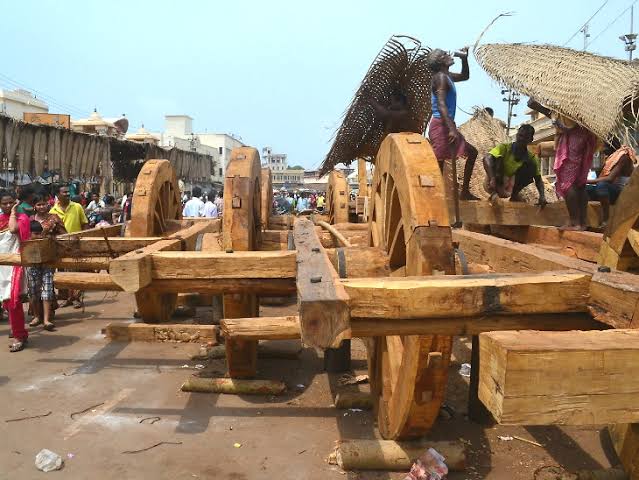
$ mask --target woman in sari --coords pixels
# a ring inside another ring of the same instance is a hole
[[[26,280],[23,267],[16,264],[16,266],[0,266],[0,299],[8,313],[13,340],[9,351],[14,352],[20,351],[26,346],[28,334],[25,327],[25,318],[20,297],[26,293]],[[16,254],[20,252],[21,242],[28,240],[30,235],[30,222],[28,216],[16,212],[18,205],[13,194],[3,190],[0,194],[0,253]]]

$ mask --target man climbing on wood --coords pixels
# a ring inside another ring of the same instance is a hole
[[[454,54],[454,56],[460,58],[462,63],[462,69],[460,73],[449,72],[449,68],[455,63],[452,56],[440,49],[434,49],[429,53],[427,63],[433,73],[431,101],[432,105],[432,118],[429,125],[429,138],[442,171],[446,158],[454,162],[457,158],[466,157],[460,200],[479,200],[469,192],[470,180],[478,153],[475,147],[466,142],[462,134],[458,131],[454,120],[455,118],[457,95],[454,83],[469,80],[468,48],[464,48]]]
[[[533,141],[535,130],[530,124],[524,124],[518,130],[515,141],[511,143],[503,143],[496,146],[487,154],[483,161],[487,176],[485,181],[484,188],[491,196],[491,201],[495,201],[497,197],[505,198],[510,197],[510,201],[522,201],[520,194],[522,189],[534,181],[539,194],[538,204],[543,208],[547,203],[545,197],[545,192],[540,170],[540,159],[535,155],[527,150],[527,146]]]

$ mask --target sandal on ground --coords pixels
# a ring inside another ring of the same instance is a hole
[[[69,299],[66,299],[60,306],[60,308],[67,307],[73,305],[73,301]]]
[[[55,326],[52,322],[48,322],[44,324],[43,328],[48,331],[53,331],[55,330]]]
[[[12,353],[18,352],[22,350],[26,347],[27,343],[27,339],[25,339],[21,341],[16,341],[11,344],[9,348]]]
[[[73,308],[76,309],[80,309],[84,306],[82,302],[78,300],[74,300],[76,301],[73,301]]]
[[[29,323],[30,328],[31,327],[35,327],[41,324],[42,322],[42,320],[36,317]]]

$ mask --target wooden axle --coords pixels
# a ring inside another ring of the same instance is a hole
[[[490,314],[465,317],[423,318],[414,319],[364,318],[351,317],[351,337],[360,338],[400,335],[476,335],[483,332],[517,330],[561,331],[582,330],[605,330],[607,326],[594,320],[586,313],[524,314]],[[227,338],[259,340],[296,339],[301,338],[299,316],[286,316],[284,317],[267,317],[222,319],[221,324],[221,334]]]
[[[186,250],[193,250],[199,236],[208,233],[219,232],[220,224],[219,218],[205,222],[198,222],[187,228],[170,235],[167,239],[156,242],[145,247],[131,252],[111,261],[109,270],[114,281],[126,291],[131,292],[136,292],[149,284],[152,280],[151,271],[152,267],[151,254],[163,251]]]
[[[56,272],[54,275],[54,283],[56,288],[65,289],[72,289],[86,291],[122,291],[122,288],[113,281],[108,273],[71,272]]]

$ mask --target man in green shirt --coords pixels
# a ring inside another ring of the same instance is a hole
[[[487,174],[484,186],[485,190],[491,195],[491,202],[499,198],[505,198],[510,197],[510,201],[522,201],[520,194],[521,190],[534,181],[539,194],[538,204],[543,208],[547,203],[545,197],[545,192],[540,170],[540,161],[537,156],[528,151],[528,145],[533,141],[535,130],[530,124],[524,124],[519,129],[514,142],[500,144],[493,148],[484,159],[483,163]]]

